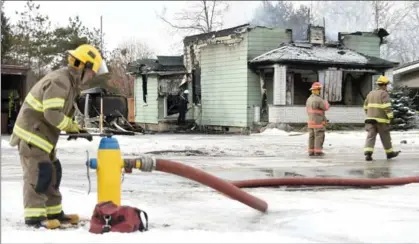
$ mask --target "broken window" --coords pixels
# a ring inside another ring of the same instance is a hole
[[[167,109],[166,112],[165,117],[168,116],[179,113],[179,111],[180,95],[174,95],[168,94],[170,95],[167,95],[165,100],[166,104],[165,105]]]
[[[147,103],[147,75],[144,75],[143,73],[142,78],[142,84],[143,98],[143,102],[146,103]]]
[[[200,67],[198,67],[192,71],[192,100],[194,104],[200,104],[201,102],[201,80]]]

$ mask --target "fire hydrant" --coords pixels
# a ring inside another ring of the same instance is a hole
[[[121,201],[121,175],[124,173],[132,173],[132,169],[135,168],[145,172],[150,172],[154,169],[155,163],[154,159],[148,156],[145,156],[134,159],[123,159],[121,155],[120,147],[117,139],[109,135],[102,138],[99,145],[97,158],[87,158],[86,164],[87,170],[87,176],[89,183],[89,193],[90,191],[90,176],[89,169],[96,169],[97,181],[97,202],[112,201],[115,205],[120,205]]]
[[[97,199],[98,203],[105,201],[112,201],[115,205],[120,205],[121,201],[121,178],[122,170],[124,167],[120,149],[117,139],[110,136],[106,136],[101,139],[98,150],[97,159],[95,158],[88,159],[89,168],[96,170],[97,178]]]

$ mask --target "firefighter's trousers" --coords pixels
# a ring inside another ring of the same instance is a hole
[[[23,174],[24,183],[23,188],[24,212],[25,222],[36,222],[44,220],[48,217],[61,214],[62,208],[61,203],[62,197],[59,188],[62,175],[62,170],[60,162],[56,157],[54,149],[51,155],[35,146],[29,144],[22,140],[20,140],[18,147]]]
[[[366,123],[365,126],[367,132],[368,132],[364,150],[365,153],[373,153],[375,145],[376,139],[377,134],[379,134],[383,147],[386,153],[387,154],[393,152],[391,137],[390,132],[390,126],[389,124],[377,123]]]
[[[325,138],[325,128],[310,128],[308,129],[309,133],[308,149],[309,153],[321,153],[323,150],[323,145]]]

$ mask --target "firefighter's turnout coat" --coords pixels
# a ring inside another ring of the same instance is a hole
[[[75,99],[79,96],[80,92],[79,83],[80,85],[80,79],[77,74],[74,74],[66,67],[61,69],[51,72],[35,84],[26,97],[22,106],[14,127],[10,144],[15,147],[20,139],[25,141],[29,144],[33,145],[50,154],[55,147],[59,138],[60,131],[65,131],[73,123],[72,118],[75,112],[74,103]]]
[[[391,119],[394,117],[392,109],[392,106],[389,94],[386,90],[379,88],[378,89],[371,91],[367,96],[364,103],[364,109],[367,116],[366,121],[374,121],[374,120],[378,123],[389,124]]]
[[[322,129],[327,124],[327,120],[325,115],[325,111],[329,110],[330,105],[327,101],[322,99],[319,95],[313,94],[307,99],[306,104],[306,108],[308,116],[307,126],[311,129]]]

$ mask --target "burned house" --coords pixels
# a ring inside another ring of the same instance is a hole
[[[188,81],[191,82],[193,103],[193,116],[198,125],[231,131],[238,129],[253,127],[254,107],[261,104],[260,94],[259,75],[248,68],[248,62],[255,57],[275,48],[282,42],[286,43],[291,42],[291,30],[253,26],[246,24],[214,32],[184,37],[184,64],[188,73],[191,74]]]
[[[138,60],[134,63],[130,65],[130,70],[136,77],[134,84],[135,93],[134,98],[135,122],[151,130],[166,130],[168,125],[177,120],[178,111],[177,106],[180,94],[183,90],[188,89],[186,70],[183,64],[183,56],[157,56],[157,59],[146,59]]]
[[[324,28],[309,26],[309,40],[301,42],[295,42],[287,44],[283,44],[279,47],[255,58],[249,62],[252,69],[259,73],[261,89],[261,108],[256,107],[255,122],[286,123],[305,123],[306,119],[305,104],[307,98],[310,94],[309,88],[314,81],[320,81],[324,87],[320,95],[332,105],[327,114],[330,123],[363,123],[364,119],[363,103],[366,96],[375,87],[375,81],[379,75],[392,76],[392,68],[398,64],[379,58],[381,39],[379,35],[368,34],[363,37],[362,33],[345,34],[339,33],[340,41],[333,43],[327,43],[324,38]],[[362,50],[368,54],[362,53],[356,50]]]

